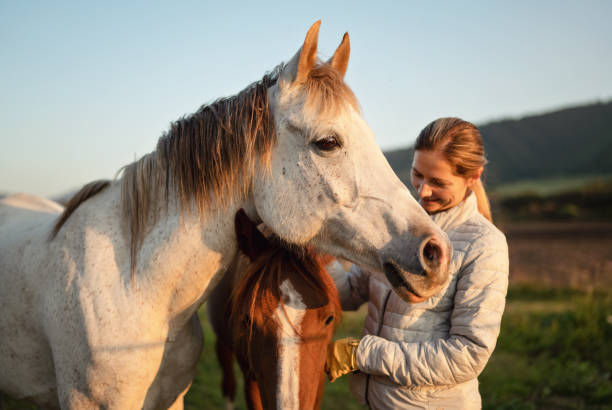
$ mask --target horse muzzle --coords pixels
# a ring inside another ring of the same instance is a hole
[[[419,238],[411,238],[407,241],[412,243],[406,249],[415,251],[394,252],[395,247],[391,244],[382,251],[382,264],[385,275],[391,284],[395,292],[403,299],[411,303],[423,300],[439,292],[446,283],[449,277],[449,265],[452,252],[452,247],[446,235],[434,233],[419,242]],[[398,259],[398,254],[403,256]],[[406,247],[406,241],[402,242]]]

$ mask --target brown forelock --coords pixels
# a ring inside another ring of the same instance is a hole
[[[75,194],[72,197],[68,202],[63,212],[55,224],[49,238],[51,240],[55,238],[61,228],[76,209],[85,201],[103,190],[110,185],[111,181],[109,180],[97,180],[89,183],[85,185]]]
[[[336,325],[340,322],[342,312],[338,294],[334,283],[329,274],[321,263],[320,257],[308,248],[299,248],[284,244],[278,239],[274,239],[272,248],[265,251],[255,260],[249,263],[242,278],[234,289],[232,296],[232,322],[236,323],[239,331],[246,331],[245,336],[250,343],[253,336],[253,328],[256,324],[260,328],[271,331],[275,330],[277,324],[268,320],[279,304],[284,307],[280,294],[281,279],[285,271],[298,275],[312,290],[315,297],[324,298],[333,306],[337,318]],[[239,323],[247,314],[250,319],[249,329],[242,329]]]
[[[306,111],[311,113],[325,116],[336,115],[348,104],[360,113],[359,105],[357,99],[350,88],[346,85],[340,72],[333,68],[330,64],[319,61],[310,72],[307,81],[302,86],[306,94],[306,102],[305,107]]]

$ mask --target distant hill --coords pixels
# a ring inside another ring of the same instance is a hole
[[[612,174],[612,101],[605,103],[598,103],[560,110],[544,114],[529,116],[516,120],[502,120],[479,126],[482,134],[489,163],[486,168],[486,182],[489,187],[517,181],[599,174]],[[412,148],[407,148],[385,152],[386,157],[392,167],[405,184],[409,184]]]

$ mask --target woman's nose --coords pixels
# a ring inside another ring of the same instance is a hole
[[[431,188],[427,185],[428,184],[423,183],[420,188],[419,193],[419,197],[421,198],[425,198],[431,196],[432,192]]]

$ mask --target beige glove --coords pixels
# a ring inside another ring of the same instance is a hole
[[[357,366],[356,357],[357,348],[360,340],[349,337],[347,338],[339,339],[329,344],[325,366],[325,371],[328,375],[328,379],[333,382],[341,376],[358,370]]]

